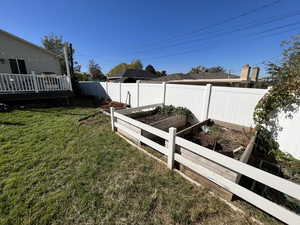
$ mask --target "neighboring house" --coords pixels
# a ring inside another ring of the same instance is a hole
[[[61,69],[58,57],[49,51],[41,47],[31,43],[25,40],[7,32],[0,29],[0,73],[21,74],[27,74],[33,71],[37,74],[61,74]]]
[[[240,75],[236,75],[222,72],[212,73],[208,72],[204,72],[195,74],[176,74],[160,77],[156,79],[153,79],[149,81],[143,81],[146,83],[161,83],[163,82],[177,84],[183,84],[202,85],[210,83],[216,85],[231,85],[234,83],[238,85],[240,84],[244,85],[245,83],[246,85],[251,84],[251,85],[257,81],[259,73],[259,67],[254,67],[252,68],[247,64],[242,67]]]
[[[129,83],[133,83],[137,81],[138,80],[148,80],[156,78],[160,77],[159,76],[159,75],[151,73],[147,71],[143,70],[129,69],[125,69],[127,70],[123,70],[120,74],[115,74],[108,77],[108,81],[115,82]]]

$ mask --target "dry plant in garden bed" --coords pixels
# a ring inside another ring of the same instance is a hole
[[[247,163],[251,155],[256,137],[256,133],[254,129],[242,127],[240,126],[220,121],[215,121],[208,119],[208,120],[195,124],[177,133],[178,136],[205,147],[204,151],[214,151],[236,159],[243,163]],[[201,153],[192,152],[186,148],[177,146],[176,151],[184,157],[190,160],[194,163],[204,167],[214,172],[235,183],[240,183],[241,175],[201,156]],[[179,169],[188,176],[213,190],[227,200],[232,200],[233,194],[197,173],[182,165],[179,165]]]
[[[250,139],[255,133],[255,129],[234,129],[226,127],[216,123],[212,120],[208,120],[203,126],[199,127],[186,135],[184,137],[188,140],[207,148],[225,155],[237,159],[239,159],[242,154],[249,143]]]
[[[166,131],[170,127],[175,127],[179,130],[181,130],[189,126],[190,125],[188,121],[191,115],[191,113],[188,109],[181,107],[175,107],[171,105],[169,106],[161,106],[157,107],[153,110],[149,111],[135,113],[129,116],[139,121],[156,127]]]

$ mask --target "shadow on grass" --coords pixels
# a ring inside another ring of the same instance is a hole
[[[68,112],[68,110],[72,110],[80,108],[98,108],[100,105],[100,101],[97,99],[90,97],[79,97],[77,96],[71,99],[70,100],[70,104],[66,105],[65,104],[61,104],[58,102],[49,102],[42,104],[32,105],[26,106],[22,109],[20,110],[30,112],[45,113],[49,114],[58,113],[66,115],[87,115],[84,113]]]
[[[0,125],[16,126],[24,126],[25,124],[24,123],[14,122],[6,122],[0,121]]]

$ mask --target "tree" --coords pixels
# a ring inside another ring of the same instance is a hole
[[[193,67],[189,73],[190,74],[201,73],[206,72],[215,73],[224,72],[225,74],[226,70],[221,66],[207,67],[206,67],[199,65],[201,66]]]
[[[143,69],[143,65],[139,59],[135,59],[130,63],[132,64],[129,64],[127,68],[130,69],[142,70]]]
[[[88,65],[90,75],[93,80],[103,80],[105,76],[104,75],[101,70],[101,68],[98,63],[94,62],[96,61],[92,59],[90,60],[89,61],[89,67]]]
[[[203,66],[196,66],[198,67],[193,67],[189,73],[193,74],[194,73],[198,73],[207,72],[207,68]]]
[[[150,64],[144,69],[147,71],[153,74],[156,74],[156,72],[155,68],[151,65]]]
[[[50,35],[45,35],[42,39],[42,43],[44,47],[44,48],[53,53],[58,57],[59,57],[59,60],[61,68],[63,74],[65,74],[67,73],[64,56],[64,49],[63,51],[66,42],[64,41],[62,36],[57,35],[53,34],[48,34]],[[80,72],[81,68],[81,65],[76,61],[74,61],[74,71],[76,72]],[[75,54],[75,50],[73,48],[73,54]]]
[[[217,66],[208,68],[207,69],[206,73],[207,72],[213,73],[217,73],[221,72],[225,73],[226,71],[223,67],[219,66]]]
[[[62,36],[60,36],[53,34],[48,34],[50,35],[45,35],[42,40],[42,45],[43,43],[44,48],[53,53],[60,58],[59,59],[62,73],[66,74],[66,68],[65,61],[63,57],[63,50],[65,43]]]
[[[292,118],[294,113],[299,110],[300,102],[300,35],[299,35],[292,38],[291,40],[282,42],[282,46],[286,47],[283,51],[283,57],[282,62],[278,64],[272,63],[267,64],[269,73],[276,82],[273,82],[271,90],[260,100],[255,109],[254,116],[254,120],[256,124],[256,128],[261,134],[268,133],[268,131],[275,140],[278,133],[282,128],[280,127],[278,118],[281,113],[284,113],[288,118]],[[265,137],[261,136],[266,140],[270,139],[270,135]]]
[[[139,59],[138,59],[131,61],[131,64],[121,63],[114,67],[108,72],[108,76],[118,74],[127,69],[132,69],[141,70],[143,69],[143,65]]]
[[[125,63],[121,63],[111,69],[108,73],[108,76],[118,74],[120,73],[128,68],[128,65]]]

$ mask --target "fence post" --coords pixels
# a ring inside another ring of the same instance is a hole
[[[168,149],[168,167],[169,169],[173,169],[174,167],[174,162],[175,146],[175,140],[176,132],[176,128],[172,127],[170,128],[169,129]]]
[[[202,119],[203,121],[208,119],[209,110],[210,102],[211,92],[212,86],[211,84],[207,84],[206,87],[203,99],[203,112]]]
[[[166,82],[161,83],[163,84],[163,102],[162,102],[164,106],[166,102]]]
[[[119,102],[121,102],[121,85],[122,83],[120,81],[119,86]]]
[[[37,77],[34,71],[32,71],[32,74],[34,86],[35,92],[39,93],[37,92],[39,92],[37,82]]]
[[[111,127],[113,132],[115,129],[114,123],[115,123],[114,115],[114,111],[115,111],[114,107],[110,107],[111,122]]]
[[[141,106],[139,104],[139,90],[140,80],[139,80],[135,83],[137,83],[137,107]]]
[[[109,98],[108,89],[108,82],[106,80],[106,94]]]

